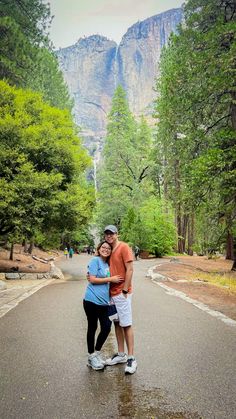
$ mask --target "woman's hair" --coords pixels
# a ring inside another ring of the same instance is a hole
[[[99,251],[102,245],[106,243],[110,248],[112,252],[112,247],[110,243],[109,243],[105,240],[102,241],[98,244],[96,250],[96,254],[94,255],[99,256]],[[107,264],[109,262],[110,256],[111,255],[109,255],[106,260]]]

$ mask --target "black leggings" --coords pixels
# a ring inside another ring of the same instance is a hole
[[[110,332],[111,328],[111,322],[108,317],[108,306],[98,305],[93,303],[89,301],[83,300],[83,306],[88,320],[87,339],[88,353],[90,354],[95,351],[93,350],[100,351]],[[97,329],[98,319],[100,323],[100,334],[99,332],[96,342],[95,346],[95,334]]]

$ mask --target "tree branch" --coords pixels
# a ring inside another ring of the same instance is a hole
[[[229,115],[224,116],[218,120],[211,126],[206,129],[204,133],[205,134],[206,134],[220,122],[225,119],[230,117],[231,115],[232,114],[227,114]]]
[[[136,181],[136,177],[132,169],[129,165],[128,163],[121,153],[119,153],[119,155],[122,160],[125,164],[128,170],[131,174],[134,180]]]
[[[140,182],[148,175],[144,173],[146,172],[146,171],[149,167],[149,165],[145,167],[142,171],[139,177],[138,182],[138,183],[142,183]]]

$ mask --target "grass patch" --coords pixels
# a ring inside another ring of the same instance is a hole
[[[236,273],[234,272],[228,272],[226,273],[221,273],[223,274],[217,273],[199,273],[196,275],[196,279],[218,286],[222,288],[226,288],[231,294],[235,294],[236,296]]]

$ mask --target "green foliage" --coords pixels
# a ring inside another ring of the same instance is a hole
[[[50,231],[55,238],[61,236],[66,228],[72,231],[77,230],[80,225],[85,225],[91,215],[94,199],[93,189],[86,184],[84,173],[90,162],[89,157],[81,146],[74,124],[69,113],[46,105],[38,94],[11,87],[4,82],[0,82],[0,169],[1,173],[0,188],[0,234],[29,239],[36,236],[43,238],[49,237],[48,242],[51,242]]]
[[[159,151],[156,162],[160,166],[161,159],[164,193],[166,198],[171,200],[175,208],[178,232],[179,236],[186,235],[185,221],[195,214],[195,231],[199,241],[198,218],[202,219],[205,210],[206,224],[210,225],[215,223],[216,229],[213,240],[215,246],[220,245],[222,234],[222,225],[225,225],[224,236],[224,242],[229,230],[233,231],[235,220],[236,176],[235,132],[236,128],[235,81],[235,53],[236,49],[235,36],[236,25],[235,20],[235,6],[233,2],[206,0],[189,0],[185,7],[185,22],[178,35],[172,36],[168,47],[163,51],[161,65],[161,74],[157,86],[159,93],[156,103],[156,115],[159,119],[156,147]]]
[[[136,122],[128,107],[124,90],[119,85],[113,98],[111,111],[109,117],[103,155],[103,161],[99,171],[98,218],[100,225],[113,222],[119,226],[129,207],[131,206],[138,207],[143,200],[152,192],[153,188],[151,177],[151,168],[152,162],[151,158],[152,144],[152,139],[151,132],[147,125],[146,121],[142,118],[140,124]]]
[[[56,58],[50,47],[47,31],[51,21],[49,5],[39,0],[24,0],[18,1],[14,0],[10,2],[5,0],[0,2],[0,33],[1,37],[0,52],[0,79],[5,79],[11,84],[21,87],[28,88],[42,93],[43,99],[51,105],[63,109],[72,109],[72,103],[65,83]]]
[[[48,102],[51,106],[61,109],[65,109],[72,110],[72,99],[70,99],[68,89],[63,79],[63,75],[59,68],[57,59],[54,53],[45,48],[40,48],[37,52],[37,58],[34,66],[26,81],[27,87],[35,91],[41,92],[43,97],[44,101]]]
[[[100,186],[98,195],[97,222],[102,232],[105,224],[116,224],[119,228],[120,238],[133,246],[138,245],[141,249],[155,253],[158,257],[172,250],[176,239],[172,217],[162,210],[160,202],[154,196],[154,187],[152,178],[153,164],[153,150],[152,133],[143,116],[138,124],[129,110],[124,90],[119,86],[114,95],[108,125],[103,157],[103,164],[100,170]]]
[[[163,208],[163,203],[155,197],[149,197],[135,212],[133,208],[129,208],[125,216],[122,220],[121,231],[120,237],[129,243],[133,246],[138,245],[140,249],[148,251],[154,254],[158,257],[160,257],[168,253],[172,252],[176,242],[176,231],[173,219],[174,218],[172,212],[168,208],[168,212],[166,204]]]

